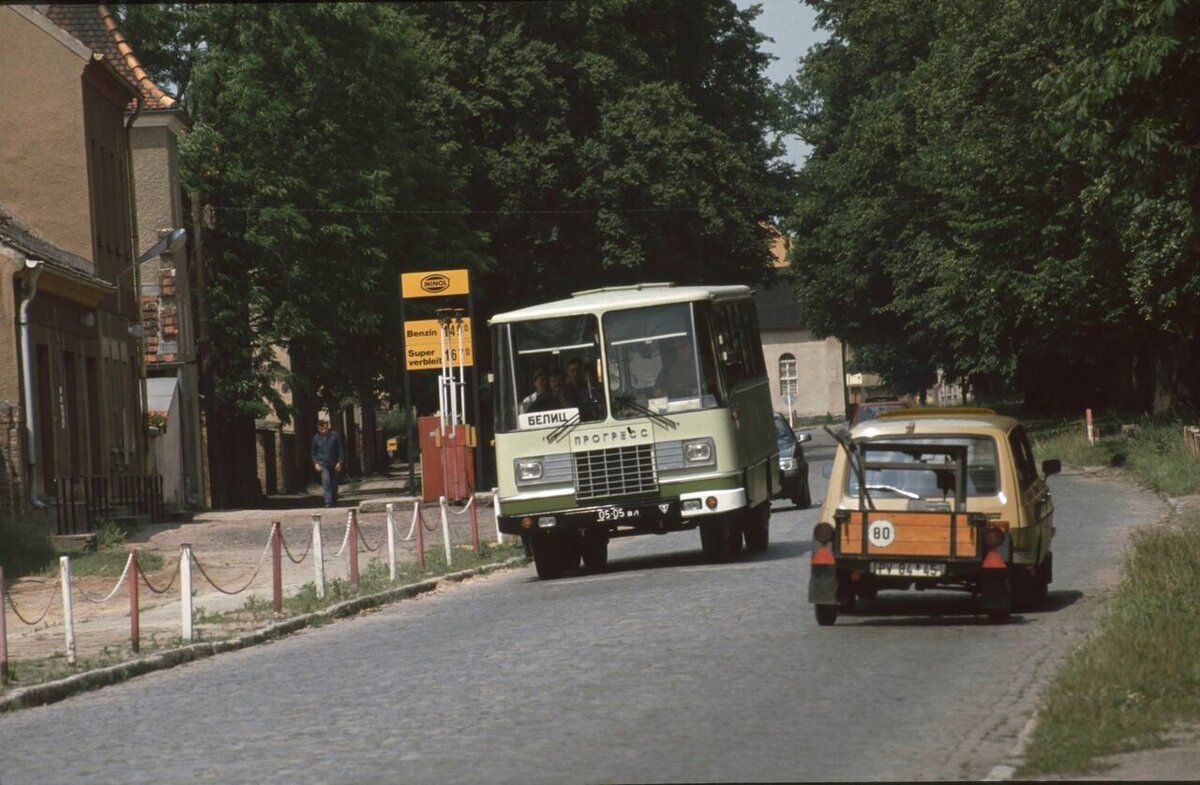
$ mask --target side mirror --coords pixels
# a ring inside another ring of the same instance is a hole
[[[1042,471],[1045,476],[1057,474],[1061,472],[1061,459],[1049,459],[1042,462]]]
[[[812,435],[807,432],[803,432],[796,434],[797,443],[803,443],[808,442],[812,440]]]

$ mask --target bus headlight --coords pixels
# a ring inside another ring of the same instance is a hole
[[[517,477],[518,481],[533,481],[541,479],[543,475],[543,464],[541,459],[517,459]]]
[[[795,471],[799,467],[795,458],[780,458],[779,462],[781,470],[785,472]]]
[[[714,458],[714,444],[711,438],[702,439],[685,442],[683,446],[683,450],[686,462],[690,465],[702,465],[712,463]]]

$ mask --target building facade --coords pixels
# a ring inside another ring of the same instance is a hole
[[[125,107],[141,98],[135,88],[102,57],[30,6],[0,6],[4,44],[0,50],[0,207],[0,397],[2,425],[7,428],[2,457],[5,486],[0,495],[12,514],[44,507],[70,477],[143,475],[146,469],[146,442],[140,374],[139,315],[136,288],[135,220]]]

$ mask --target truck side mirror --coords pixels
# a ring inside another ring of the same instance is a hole
[[[1048,476],[1060,473],[1061,471],[1061,459],[1047,459],[1042,462],[1042,469],[1043,475]]]

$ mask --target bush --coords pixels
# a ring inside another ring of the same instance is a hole
[[[57,557],[50,534],[45,528],[27,520],[0,515],[0,564],[3,568],[6,578],[12,579],[38,573],[56,562]]]

